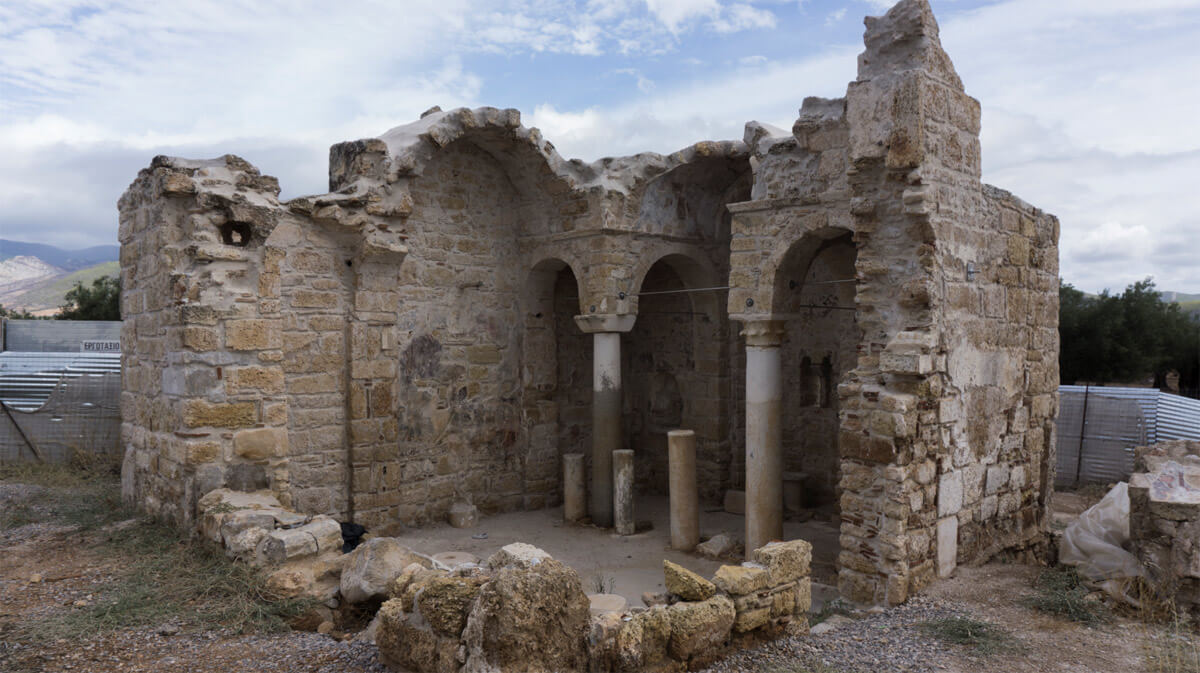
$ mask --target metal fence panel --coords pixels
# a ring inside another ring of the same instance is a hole
[[[29,353],[1,352],[0,357],[0,461],[66,462],[77,452],[88,454],[110,454],[118,451],[120,426],[120,356],[116,354],[50,353]]]
[[[1163,394],[1159,397],[1156,429],[1156,441],[1161,441],[1181,439],[1200,440],[1200,400],[1191,399],[1171,394]]]
[[[0,402],[0,461],[67,462],[76,452],[91,455],[114,455],[118,452],[121,419],[119,403],[121,387],[120,373],[84,374],[61,377],[44,404],[34,410],[20,410]]]
[[[1064,390],[1065,386],[1060,389],[1060,412],[1058,422],[1057,486],[1071,486],[1078,483],[1118,481],[1127,479],[1133,468],[1133,447],[1143,445],[1148,442],[1148,426],[1141,398],[1127,394],[1109,395],[1113,388],[1095,388],[1075,390]]]
[[[3,350],[23,352],[81,352],[83,341],[120,341],[121,321],[32,320],[4,320]]]

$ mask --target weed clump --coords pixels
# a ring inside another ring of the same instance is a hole
[[[1088,597],[1093,592],[1084,583],[1074,567],[1060,566],[1042,571],[1035,583],[1036,594],[1028,601],[1031,608],[1087,625],[1094,625],[1107,621],[1109,614],[1103,603]]]
[[[945,642],[969,647],[979,654],[988,655],[1015,648],[1015,640],[1007,631],[991,623],[966,617],[955,616],[923,622],[920,627],[928,634]]]

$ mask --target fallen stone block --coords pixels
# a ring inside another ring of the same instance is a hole
[[[731,535],[727,533],[721,533],[714,536],[707,541],[700,544],[695,548],[696,553],[706,558],[714,559],[718,559],[732,555],[738,544],[736,539]]]
[[[582,671],[588,668],[587,637],[590,627],[589,603],[576,572],[563,564],[547,557],[540,557],[539,562],[528,567],[508,566],[500,567],[489,581],[483,585],[473,607],[463,634],[463,641],[467,654],[464,671]]]
[[[548,553],[532,545],[518,542],[507,545],[503,547],[488,559],[488,566],[493,570],[507,567],[520,568],[531,568],[546,560],[553,559]]]
[[[384,603],[378,613],[375,639],[381,661],[390,668],[421,673],[454,673],[458,671],[461,663],[458,659],[460,639],[438,636],[428,624],[418,616],[406,612],[398,600],[389,600]]]
[[[664,560],[663,564],[666,589],[668,593],[676,595],[686,601],[703,601],[713,596],[716,592],[717,587],[711,582],[699,575],[683,567],[668,560]]]
[[[386,597],[393,582],[407,566],[414,563],[426,568],[434,566],[431,559],[408,548],[393,538],[371,538],[350,553],[340,580],[340,589],[343,600],[349,603],[359,603],[372,599]]]

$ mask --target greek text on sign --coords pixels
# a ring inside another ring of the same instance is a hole
[[[81,352],[88,353],[121,353],[120,340],[85,340],[81,342]]]

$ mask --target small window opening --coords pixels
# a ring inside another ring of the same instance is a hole
[[[220,231],[222,239],[225,244],[240,247],[245,247],[249,244],[251,237],[251,228],[248,223],[240,222],[228,222],[220,225]]]

